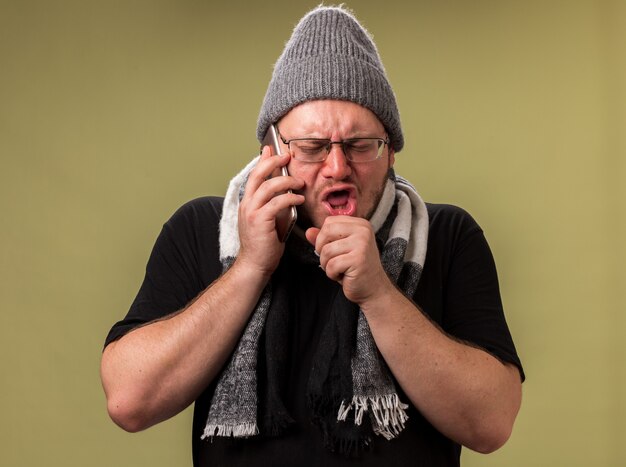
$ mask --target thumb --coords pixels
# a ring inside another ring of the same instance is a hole
[[[306,238],[309,242],[309,243],[315,247],[316,242],[320,229],[315,227],[311,227],[306,230],[305,234]]]

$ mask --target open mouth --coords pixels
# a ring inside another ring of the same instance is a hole
[[[352,190],[342,189],[344,190],[337,190],[328,192],[324,198],[323,203],[330,215],[354,215],[356,208],[356,200]]]

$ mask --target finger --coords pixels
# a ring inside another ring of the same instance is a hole
[[[251,175],[246,185],[246,188],[242,203],[248,204],[252,209],[258,209],[271,200],[274,196],[285,193],[290,190],[295,191],[301,191],[305,184],[304,180],[289,175],[285,176],[278,176],[267,179],[262,176],[267,171],[263,168],[255,174]],[[276,167],[273,163],[270,167]],[[273,160],[276,157],[272,156]]]
[[[261,158],[265,158],[272,155],[272,151],[271,146],[267,145],[265,145],[261,147],[261,151],[260,154]]]
[[[299,194],[287,192],[273,197],[258,210],[263,216],[267,216],[269,218],[275,219],[279,212],[290,207],[291,206],[303,204],[305,199],[304,196]]]
[[[288,153],[276,156],[272,156],[268,146],[264,146],[261,157],[255,167],[251,171],[248,177],[244,197],[253,195],[264,182],[271,176],[273,172],[280,170],[280,167],[287,165],[290,159],[290,155]]]
[[[352,238],[347,238],[327,243],[318,251],[320,258],[320,264],[325,270],[329,262],[335,258],[344,255],[348,255],[355,251],[356,251],[356,246]]]
[[[308,228],[305,232],[305,236],[311,245],[315,247],[317,237],[320,232],[320,229],[315,227],[310,227],[312,228]]]
[[[297,206],[303,204],[305,200],[304,196],[300,194],[291,192],[284,192],[276,195],[272,194],[266,199],[257,194],[254,198],[246,202],[242,202],[239,207],[240,211],[240,216],[251,222],[253,219],[265,221],[274,220],[275,216],[282,210],[294,205]]]
[[[324,263],[323,268],[327,276],[331,279],[341,284],[344,279],[348,273],[353,264],[353,261],[350,254],[341,254],[343,255],[334,256]]]
[[[272,156],[273,155],[272,152],[271,146],[267,145],[263,146],[262,145],[260,156],[261,154],[261,159],[265,159]]]
[[[265,205],[271,202],[276,197],[284,195],[292,195],[304,186],[304,182],[295,178],[288,176],[280,176],[266,181],[261,184],[255,193],[249,195],[246,203],[250,209],[260,209]],[[299,200],[295,204],[302,204],[305,198],[301,198],[289,198]],[[292,194],[288,192],[292,190]]]
[[[335,216],[326,218],[322,227],[316,238],[315,249],[320,254],[325,245],[347,237],[354,233],[356,225],[354,222],[354,218],[347,216]]]

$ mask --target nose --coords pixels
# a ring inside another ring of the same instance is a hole
[[[352,168],[343,151],[341,144],[332,144],[330,150],[330,151],[324,163],[322,173],[325,177],[337,180],[342,180],[348,177],[352,172]]]

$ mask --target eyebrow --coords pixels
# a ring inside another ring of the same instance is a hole
[[[382,136],[377,134],[380,130],[375,130],[352,130],[347,132],[348,136],[341,139],[366,138],[377,138]],[[294,138],[301,139],[314,139],[331,140],[330,136],[319,136],[322,132],[314,131],[304,131],[294,136]],[[383,128],[381,133],[386,134],[386,130]]]

